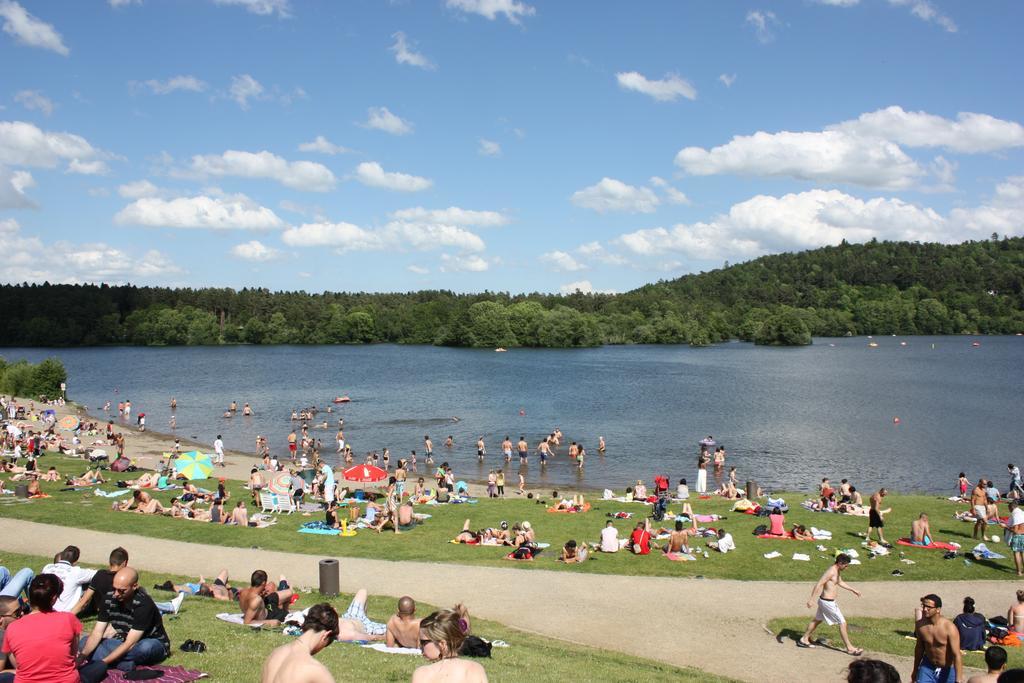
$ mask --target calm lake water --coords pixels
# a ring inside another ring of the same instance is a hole
[[[544,471],[533,454],[525,471],[528,485],[573,483],[620,488],[633,480],[663,473],[695,483],[697,442],[710,433],[724,446],[742,481],[751,477],[772,487],[807,487],[824,476],[849,479],[865,491],[883,485],[903,491],[951,492],[959,470],[971,477],[990,476],[1005,487],[1007,462],[1024,460],[1024,411],[1020,395],[1024,372],[1024,337],[983,337],[975,348],[970,337],[881,337],[872,349],[865,338],[817,339],[811,347],[776,349],[734,342],[698,349],[681,346],[630,346],[575,350],[512,350],[508,353],[423,346],[221,347],[42,349],[0,349],[3,358],[37,360],[56,354],[68,367],[68,395],[98,415],[103,402],[130,399],[151,430],[169,432],[169,397],[178,397],[177,434],[209,443],[221,433],[228,447],[253,453],[256,434],[266,434],[274,451],[285,454],[292,409],[312,405],[325,408],[334,396],[349,394],[353,402],[336,408],[331,429],[313,432],[325,443],[322,453],[332,455],[337,414],[344,416],[346,437],[358,456],[388,446],[395,460],[415,448],[422,458],[422,436],[429,434],[435,443],[435,461],[449,460],[459,478],[479,480],[501,464],[500,441],[525,435],[532,446],[555,427],[588,448],[585,470],[581,475],[562,449]],[[254,417],[221,418],[231,400],[253,405]],[[489,454],[482,465],[477,462],[474,441],[483,434]],[[596,446],[599,434],[608,441],[607,453],[599,457]],[[449,433],[457,445],[451,452],[441,445]],[[519,467],[514,458],[509,482],[514,486]]]

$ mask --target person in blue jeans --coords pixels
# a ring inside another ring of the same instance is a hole
[[[0,566],[0,596],[5,596],[17,598],[23,594],[27,595],[27,589],[34,577],[34,572],[28,568],[23,568],[13,575],[7,567]]]
[[[88,638],[83,638],[81,649],[82,656],[93,661],[102,661],[109,666],[125,671],[131,671],[137,665],[147,665],[160,663],[169,656],[171,647],[160,613],[152,598],[138,585],[138,572],[129,566],[117,571],[113,581],[113,590],[105,597],[94,628]],[[102,638],[109,624],[116,635],[112,638]]]

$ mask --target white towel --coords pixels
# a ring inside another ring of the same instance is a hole
[[[781,553],[777,551],[773,551],[769,553],[766,553],[763,555],[765,559],[773,559],[781,556]]]
[[[226,622],[240,625],[244,625],[244,615],[241,613],[218,613],[215,618]],[[300,623],[303,621],[302,616],[302,612],[290,612],[287,620],[296,620]],[[259,627],[259,625],[249,625],[255,628]]]
[[[390,654],[396,654],[420,656],[422,653],[420,649],[399,647],[389,647],[382,643],[364,644],[362,647],[375,650],[379,652]]]
[[[794,553],[792,559],[796,561],[810,561],[809,555],[800,553]]]

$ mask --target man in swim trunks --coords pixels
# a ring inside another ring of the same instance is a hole
[[[671,534],[667,545],[664,550],[666,554],[684,552],[689,554],[690,550],[687,541],[690,535],[697,535],[697,525],[695,519],[693,519],[691,528],[684,528],[684,523],[680,520],[675,521],[675,529]]]
[[[432,441],[428,435],[424,435],[424,446],[425,456],[428,461],[432,461],[433,447]]]
[[[480,436],[476,443],[477,453],[477,458],[482,462],[486,453],[485,444],[483,436]]]
[[[387,624],[375,622],[368,618],[365,611],[365,606],[368,595],[366,589],[360,589],[355,595],[349,607],[339,620],[339,630],[337,639],[341,641],[369,641],[384,640],[387,632]]]
[[[241,591],[238,597],[240,606],[243,611],[243,623],[248,624],[256,624],[270,627],[277,626],[288,616],[288,608],[294,593],[289,587],[285,579],[282,575],[276,589],[268,581],[267,573],[262,570],[255,570],[251,577],[251,586]]]
[[[261,683],[334,683],[334,679],[329,670],[313,658],[318,653],[337,639],[339,632],[339,618],[334,608],[325,602],[310,608],[304,619],[300,636],[294,640],[273,650],[263,665],[261,676]]]
[[[971,494],[971,498],[970,502],[974,515],[976,518],[972,538],[977,539],[980,531],[981,538],[985,538],[985,534],[987,529],[987,498],[985,490],[986,483],[984,479],[979,479]]]
[[[910,539],[913,544],[926,546],[930,545],[932,541],[928,517],[926,513],[921,513],[918,519],[912,522],[911,533]]]
[[[540,461],[542,465],[546,464],[547,459],[552,456],[552,453],[549,444],[549,437],[546,437],[538,444],[537,451],[540,457]]]
[[[882,499],[888,494],[886,488],[882,488],[870,497],[869,524],[869,528],[866,538],[870,541],[872,531],[876,531],[878,536],[878,541],[885,547],[891,548],[892,546],[885,540],[883,532],[884,522],[883,516],[891,511],[891,508],[883,510],[881,506]]]
[[[288,443],[288,447],[291,460],[294,461],[296,456],[297,448],[297,436],[295,430],[292,430],[289,435],[287,439]]]
[[[797,647],[808,648],[816,647],[809,639],[816,628],[824,621],[830,625],[839,625],[841,636],[848,654],[858,656],[864,653],[862,649],[854,647],[850,640],[846,621],[840,610],[836,600],[839,588],[844,588],[860,598],[861,593],[843,581],[841,574],[850,564],[851,558],[843,552],[836,556],[834,564],[823,574],[812,590],[811,596],[806,607],[811,608],[817,600],[817,613],[808,626],[804,634],[797,642]]]
[[[398,600],[397,613],[388,620],[385,642],[388,647],[401,647],[418,649],[420,645],[419,640],[419,630],[420,620],[415,618],[416,603],[414,599],[409,596],[403,596]]]
[[[520,464],[527,464],[528,460],[528,444],[523,436],[521,436],[517,444],[517,448],[519,457]]]
[[[922,618],[915,624],[915,635],[917,639],[914,656],[914,663],[911,681],[917,683],[959,683],[965,680],[963,676],[959,631],[952,621],[942,616],[941,612],[942,602],[940,597],[934,594],[929,594],[921,598]]]
[[[506,435],[501,445],[503,456],[504,454],[505,462],[507,463],[511,461],[512,453],[512,443],[508,435]]]

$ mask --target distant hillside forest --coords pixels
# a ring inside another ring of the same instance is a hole
[[[993,238],[956,245],[878,242],[842,245],[798,253],[766,256],[749,262],[653,284],[623,294],[517,295],[502,293],[456,294],[449,291],[424,291],[402,294],[274,292],[264,289],[183,289],[96,285],[9,285],[0,287],[0,346],[156,345],[398,343],[478,347],[568,347],[644,343],[705,345],[734,338],[765,344],[806,344],[812,337],[875,334],[1006,334],[1024,331],[1024,238]]]

